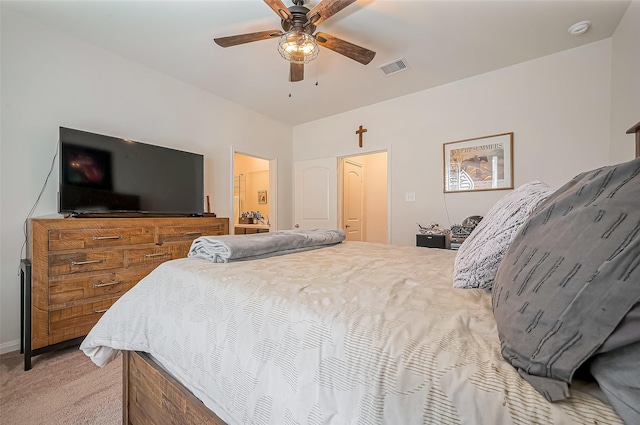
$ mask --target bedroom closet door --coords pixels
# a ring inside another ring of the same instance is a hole
[[[345,159],[343,162],[343,196],[342,221],[347,241],[363,241],[363,185],[364,165],[351,160]]]
[[[301,229],[337,229],[337,161],[335,157],[316,160],[297,161],[294,165],[294,228]]]

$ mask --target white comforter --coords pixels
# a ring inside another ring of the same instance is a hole
[[[452,288],[453,251],[347,242],[332,247],[247,262],[218,264],[199,259],[183,259],[163,263],[112,306],[83,342],[81,348],[99,366],[113,359],[121,349],[148,352],[228,424],[548,424],[621,424],[613,410],[586,389],[572,388],[572,399],[551,404],[538,394],[500,355],[500,348],[488,291]]]

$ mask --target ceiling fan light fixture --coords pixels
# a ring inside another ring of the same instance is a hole
[[[301,31],[292,31],[284,34],[279,38],[278,51],[282,57],[292,63],[303,64],[309,63],[316,58],[319,52],[319,48],[315,38],[311,35]]]

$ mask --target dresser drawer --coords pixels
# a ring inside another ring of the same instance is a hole
[[[52,334],[69,331],[75,328],[87,327],[90,329],[100,318],[103,314],[118,298],[117,297],[109,299],[62,309],[49,311],[49,332]],[[85,332],[80,335],[86,335]]]
[[[144,264],[158,264],[170,260],[184,257],[183,252],[180,246],[176,245],[177,246],[169,246],[149,248],[133,249],[128,250],[128,265],[130,266]]]
[[[113,295],[121,295],[132,287],[152,270],[150,269],[139,270],[131,272],[118,272],[101,274],[70,279],[51,280],[49,283],[49,304],[52,305],[83,301],[92,298]]]
[[[202,225],[172,226],[167,226],[159,229],[158,241],[159,243],[172,242],[191,242],[197,237],[209,235],[221,235],[225,234],[225,227],[223,223],[218,224]]]
[[[150,243],[154,242],[154,227],[119,227],[102,229],[93,228],[83,229],[58,229],[49,231],[49,250],[53,251],[102,247],[132,245]]]
[[[29,297],[23,294],[24,324],[29,325],[25,318],[30,317],[30,332],[23,332],[22,344],[25,355],[25,371],[30,368],[35,349],[46,351],[60,343],[65,343],[86,335],[109,307],[157,266],[165,261],[185,257],[194,239],[200,236],[228,234],[229,219],[225,218],[209,217],[88,217],[84,218],[30,218],[27,224],[27,257],[31,262],[31,292]]]
[[[55,254],[49,255],[49,276],[56,276],[117,268],[124,267],[124,255],[122,250],[115,250],[113,251],[88,251],[60,254]]]

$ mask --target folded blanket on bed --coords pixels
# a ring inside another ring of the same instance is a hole
[[[342,229],[334,230],[286,230],[273,232],[243,235],[205,236],[195,239],[191,246],[188,256],[201,258],[218,263],[225,263],[235,261],[243,261],[263,258],[330,246],[340,243],[345,239],[345,234]]]

